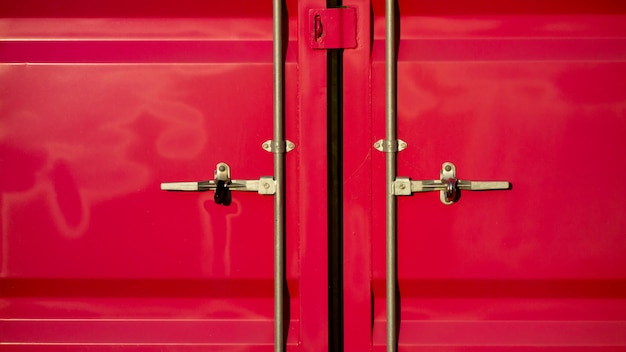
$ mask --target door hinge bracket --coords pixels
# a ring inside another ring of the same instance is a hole
[[[309,10],[310,46],[313,49],[323,50],[328,49],[352,49],[357,47],[356,30],[356,10],[353,8],[343,7],[341,8],[335,8],[313,9]]]

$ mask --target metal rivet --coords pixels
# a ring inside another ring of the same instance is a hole
[[[265,143],[262,145],[263,149],[269,149],[269,147],[270,147],[268,143]]]
[[[403,190],[406,188],[406,185],[404,184],[400,184],[399,187],[402,191]]]
[[[224,172],[226,169],[224,165],[220,165],[219,167],[219,171]]]
[[[269,183],[265,182],[267,183],[263,183],[263,188],[265,189],[269,189],[270,186]]]
[[[288,148],[290,149],[294,149],[295,147],[294,143],[290,143],[292,142],[288,143]]]
[[[449,171],[447,172],[451,171],[452,168],[451,165],[446,165],[445,167],[445,171]]]
[[[381,147],[381,143],[380,142],[376,142],[374,146],[374,147],[378,149],[379,148]]]
[[[405,142],[401,142],[400,144],[400,148],[403,149],[404,149],[408,146],[407,145]]]

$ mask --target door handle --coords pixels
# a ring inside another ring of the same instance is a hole
[[[272,177],[262,177],[258,180],[232,180],[230,184],[225,184],[224,187],[232,191],[255,191],[261,194],[271,195],[275,193],[275,182]],[[207,180],[209,181],[187,182],[173,182],[161,183],[161,190],[170,191],[194,191],[198,192],[216,190],[218,186],[214,180]]]
[[[477,181],[459,180],[456,176],[456,168],[454,164],[450,162],[444,162],[440,174],[440,180],[412,180],[407,177],[396,177],[393,186],[393,191],[395,196],[405,196],[420,192],[440,191],[440,199],[443,204],[449,205],[459,200],[461,190],[474,191],[501,190],[507,190],[511,188],[510,182],[506,181]]]
[[[248,191],[257,192],[263,195],[272,195],[276,193],[276,183],[272,176],[264,176],[257,180],[232,180],[230,177],[230,166],[225,163],[221,162],[217,164],[213,180],[193,182],[171,182],[161,183],[161,190],[170,191],[215,191],[214,201],[218,204],[229,205],[231,201],[230,191]]]

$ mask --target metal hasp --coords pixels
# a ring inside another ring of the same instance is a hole
[[[313,9],[309,9],[309,27],[311,31],[310,38],[310,47],[314,49],[349,49],[356,48],[357,44],[356,35],[356,12],[354,8],[335,8]]]
[[[397,177],[394,183],[393,192],[395,196],[403,196],[412,195],[412,193],[421,192],[440,191],[440,199],[443,204],[448,205],[452,204],[458,200],[460,196],[460,191],[464,190],[473,191],[500,190],[506,190],[511,188],[510,182],[506,181],[474,181],[458,180],[456,176],[456,168],[454,164],[450,162],[444,162],[440,174],[440,180],[412,180],[407,177]]]
[[[264,176],[257,180],[232,180],[230,177],[230,167],[225,163],[222,162],[217,164],[213,180],[193,182],[175,182],[161,183],[161,190],[170,191],[216,191],[221,183],[223,183],[223,187],[231,191],[240,191],[257,192],[263,195],[273,195],[276,191],[276,184],[274,180],[271,176]]]

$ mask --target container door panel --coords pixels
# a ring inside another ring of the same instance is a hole
[[[625,7],[616,3],[588,4],[580,2],[545,5],[532,1],[521,5],[454,1],[445,5],[418,1],[399,1],[398,87],[398,138],[408,143],[408,148],[398,153],[398,175],[417,180],[439,180],[443,162],[454,162],[459,180],[510,180],[511,190],[483,192],[462,191],[456,204],[443,205],[437,192],[398,196],[398,229],[399,349],[405,351],[490,351],[544,349],[576,351],[586,347],[604,351],[624,349],[626,324],[626,204],[621,196],[626,190],[624,183],[610,180],[626,171],[621,159],[626,146],[626,45]],[[372,336],[374,350],[383,350],[385,343],[385,155],[372,149],[372,230],[371,234],[373,315]],[[385,102],[384,3],[374,0],[371,77],[372,131],[369,147],[385,136]],[[348,231],[368,233],[366,228],[348,223]],[[356,254],[347,260],[347,272],[360,260]],[[367,302],[347,304],[347,309],[366,309]],[[348,332],[346,339],[356,343],[366,338]],[[349,107],[348,118],[357,119],[356,108]],[[355,201],[355,206],[366,206],[367,200]],[[346,236],[348,249],[356,245]]]
[[[0,73],[0,191],[2,243],[0,282],[0,349],[18,350],[83,348],[112,349],[160,348],[273,351],[273,197],[250,192],[233,192],[230,206],[214,204],[214,192],[174,193],[159,190],[160,182],[212,180],[217,162],[227,162],[233,179],[256,179],[273,175],[273,155],[260,147],[264,141],[272,139],[272,3],[247,2],[236,9],[223,5],[185,1],[129,5],[119,1],[86,5],[75,4],[61,11],[40,0],[10,5],[1,19]],[[318,350],[326,347],[324,324],[326,271],[308,274],[307,259],[316,268],[326,261],[324,240],[300,257],[299,246],[307,243],[306,231],[325,231],[325,218],[312,215],[312,222],[298,219],[305,213],[289,212],[286,255],[289,296],[286,321],[289,350]],[[300,3],[290,2],[289,32],[292,41],[287,55],[287,138],[299,146],[300,130],[296,27]],[[307,160],[298,156],[306,147],[289,153],[287,178],[300,179],[299,168],[316,167],[324,155]],[[325,198],[304,196],[294,180],[289,186],[288,205],[294,208],[301,196],[320,208],[325,206]],[[300,305],[300,287],[320,287],[311,289],[310,313]],[[299,323],[303,311],[316,326],[315,337]],[[308,133],[325,142],[324,125],[308,128]],[[311,65],[325,63],[323,51]],[[313,83],[302,83],[304,94]]]

